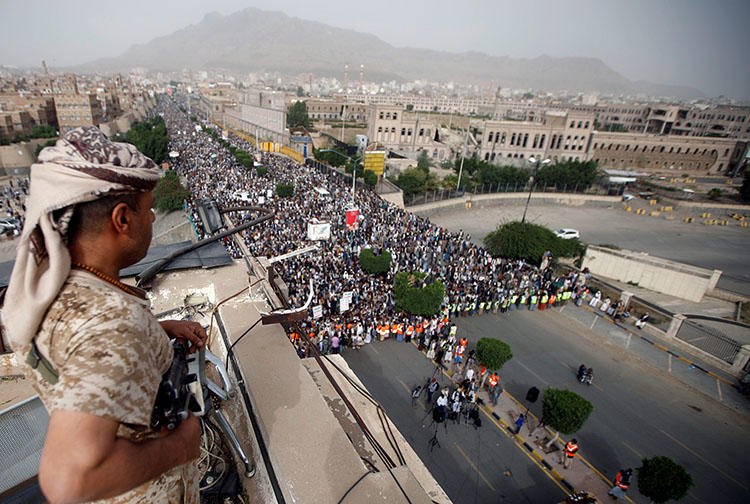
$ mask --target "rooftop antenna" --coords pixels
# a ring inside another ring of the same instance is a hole
[[[364,91],[363,82],[364,66],[362,63],[360,66],[360,71],[359,88],[360,92]]]

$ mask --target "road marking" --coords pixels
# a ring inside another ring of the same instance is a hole
[[[720,401],[723,401],[721,386],[721,384],[719,380],[717,379],[716,381],[719,398]]]
[[[378,354],[381,353],[378,350],[377,351],[374,345],[371,345],[370,347],[372,351],[373,351]]]
[[[622,442],[623,445],[634,453],[640,458],[638,459],[643,459],[644,457],[641,453],[636,450],[631,446],[624,442]]]
[[[455,443],[455,446],[462,455],[474,470],[482,479],[493,492],[496,490],[488,480],[476,466],[468,456],[462,449],[459,444]]]
[[[405,388],[407,392],[411,393],[411,390],[409,388],[402,380],[398,379],[399,383],[401,383],[404,388]]]
[[[672,355],[670,354],[668,354],[668,370],[671,375],[672,372]]]
[[[696,452],[680,441],[665,431],[664,430],[660,430],[662,433],[674,441],[679,445],[688,451],[700,460],[711,467],[722,475],[734,482],[746,490],[750,489],[746,485],[737,480],[719,468]]]
[[[630,332],[628,335],[628,338],[626,346],[626,350],[629,349],[630,344],[631,344],[632,335]]]
[[[595,316],[590,327],[590,330],[593,330],[594,326],[595,325],[598,318],[598,317]]]
[[[597,389],[603,392],[604,391],[601,387],[596,384],[592,384],[594,383],[590,384],[592,385]]]
[[[518,361],[518,364],[546,385],[549,385],[549,382],[548,382],[542,378],[540,376],[525,365],[522,362]]]

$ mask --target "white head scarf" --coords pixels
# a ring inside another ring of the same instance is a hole
[[[163,173],[155,163],[130,144],[111,142],[96,126],[74,128],[58,140],[55,146],[45,148],[40,152],[39,162],[31,166],[30,191],[26,201],[26,220],[18,245],[16,259],[6,294],[3,312],[3,321],[10,344],[15,348],[28,344],[34,337],[46,311],[59,292],[71,269],[71,258],[66,245],[68,224],[72,215],[73,205],[97,199],[112,191],[131,192],[152,190]],[[54,211],[67,209],[57,213],[57,220],[53,215]]]

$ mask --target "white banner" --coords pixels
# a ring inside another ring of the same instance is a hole
[[[343,313],[349,310],[350,303],[349,302],[345,297],[340,300],[340,304],[339,313]]]
[[[314,241],[321,240],[329,240],[331,233],[331,224],[328,222],[321,222],[315,223],[310,221],[307,226],[307,234],[308,240]]]
[[[321,305],[317,305],[312,308],[313,319],[317,319],[322,317],[323,314]]]

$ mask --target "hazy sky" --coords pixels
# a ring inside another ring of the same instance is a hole
[[[228,14],[247,7],[282,11],[289,15],[373,34],[392,45],[430,48],[457,52],[473,50],[499,56],[534,57],[541,55],[597,57],[629,79],[693,86],[709,94],[750,100],[750,29],[750,0],[396,0],[363,1],[353,0],[1,0],[0,7],[3,28],[0,32],[0,64],[37,67],[44,58],[51,67],[82,63],[101,57],[119,55],[130,46],[199,22],[206,13],[213,11]]]

